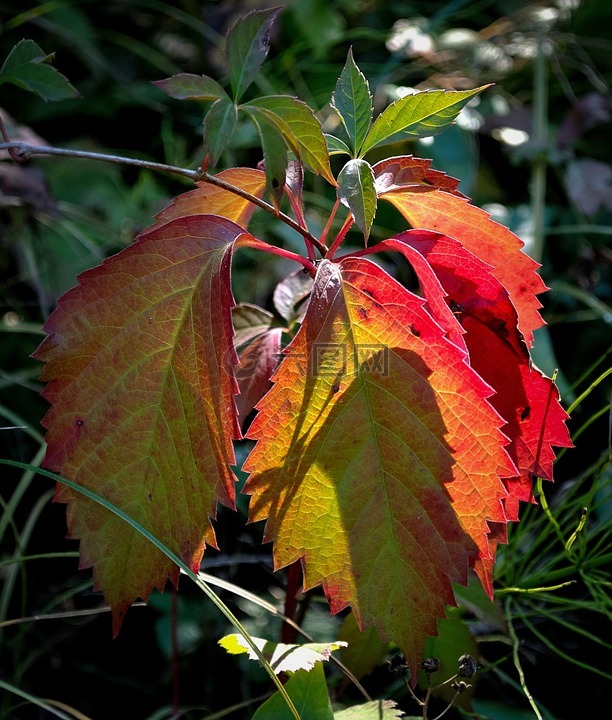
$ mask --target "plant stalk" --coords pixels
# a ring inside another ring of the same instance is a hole
[[[547,164],[547,119],[548,91],[546,69],[546,40],[544,36],[539,36],[534,66],[534,98],[533,121],[533,139],[536,150],[536,155],[533,161],[531,183],[531,201],[533,221],[533,245],[531,253],[532,257],[536,262],[541,263],[543,255],[544,237],[544,226]]]
[[[26,162],[32,155],[42,155],[59,156],[100,161],[116,164],[127,165],[149,170],[182,176],[197,182],[206,182],[239,196],[279,219],[297,232],[308,242],[315,246],[323,258],[327,254],[327,248],[304,227],[287,215],[277,210],[269,203],[223,180],[200,169],[190,169],[147,160],[81,150],[43,146],[35,146],[27,143],[5,141],[0,144],[0,150],[7,150],[14,161],[21,163]],[[5,140],[7,135],[3,133]]]
[[[514,665],[519,676],[520,685],[529,703],[533,710],[537,720],[543,720],[541,713],[534,700],[527,686],[523,669],[520,661],[519,652],[519,640],[512,622],[512,615],[509,601],[509,597],[505,605],[505,615],[509,633],[512,643],[512,653]]]

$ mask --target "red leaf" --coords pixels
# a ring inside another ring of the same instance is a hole
[[[538,264],[520,250],[525,244],[508,229],[492,220],[486,212],[470,204],[468,199],[456,195],[451,187],[445,188],[440,180],[436,179],[436,187],[430,189],[408,183],[400,183],[402,173],[411,173],[416,159],[408,157],[394,159],[397,167],[390,167],[387,160],[377,164],[373,168],[376,178],[381,174],[387,179],[378,181],[381,188],[379,196],[393,204],[414,228],[433,230],[460,240],[462,245],[493,267],[493,273],[509,294],[510,298],[518,313],[520,330],[529,348],[533,343],[533,331],[544,324],[538,311],[541,305],[536,296],[547,289],[537,272]],[[399,179],[388,178],[392,170]]]
[[[395,250],[403,254],[412,266],[417,276],[421,289],[422,295],[426,298],[430,313],[444,331],[448,339],[467,354],[467,348],[464,337],[464,331],[450,306],[447,294],[429,263],[418,250],[411,246],[410,239],[417,231],[409,231],[399,236],[381,241],[372,248],[354,254],[355,256],[368,254],[385,250]]]
[[[259,336],[243,349],[239,356],[239,361],[235,371],[239,387],[239,394],[235,398],[241,427],[244,427],[244,422],[260,400],[271,387],[271,377],[278,364],[281,350],[281,328],[273,328]]]
[[[44,420],[48,446],[44,466],[95,491],[125,511],[178,554],[197,571],[206,544],[215,545],[215,534],[209,519],[215,517],[217,501],[234,506],[233,448],[231,438],[240,436],[233,400],[237,388],[233,370],[235,355],[232,343],[230,269],[233,248],[248,237],[238,225],[217,216],[198,215],[172,221],[141,235],[133,245],[79,277],[79,285],[63,296],[44,328],[49,334],[34,355],[47,363],[41,377],[48,382],[43,395],[52,405]],[[101,506],[60,486],[55,499],[67,503],[70,535],[81,539],[81,566],[93,566],[96,586],[102,588],[113,611],[114,628],[117,633],[126,610],[136,597],[147,598],[153,588],[163,588],[168,578],[176,582],[179,570],[147,540]]]
[[[451,582],[466,583],[468,566],[488,550],[489,521],[505,522],[501,501],[507,494],[499,477],[517,474],[504,448],[507,440],[498,429],[502,422],[486,400],[491,391],[467,364],[464,352],[450,342],[425,309],[423,300],[412,294],[372,262],[348,256],[338,263],[321,261],[304,321],[273,378],[274,386],[260,403],[248,437],[258,441],[243,468],[251,473],[244,490],[251,495],[251,521],[266,519],[265,541],[273,541],[276,567],[303,559],[306,589],[322,583],[334,613],[351,604],[362,628],[374,624],[384,638],[391,638],[401,646],[415,674],[426,637],[434,633],[444,605],[453,602]]]
[[[459,181],[442,172],[431,169],[431,160],[409,156],[390,157],[379,162],[373,167],[376,179],[375,184],[378,195],[397,191],[416,190],[420,187],[427,190],[434,188],[441,189],[459,197],[465,197],[458,189]]]
[[[390,241],[412,261],[414,255],[405,252],[404,244],[418,252],[437,277],[448,296],[447,301],[464,330],[471,366],[496,391],[489,401],[506,421],[502,429],[512,442],[508,450],[520,473],[520,478],[505,480],[511,495],[505,503],[508,520],[518,520],[518,500],[531,500],[531,476],[536,474],[552,481],[554,453],[551,446],[570,447],[571,441],[565,423],[567,416],[559,403],[558,392],[553,382],[534,366],[523,338],[517,327],[517,314],[506,291],[492,273],[492,268],[463,247],[454,239],[430,232],[409,231]],[[437,307],[430,302],[430,287],[421,283],[433,313],[437,317]]]

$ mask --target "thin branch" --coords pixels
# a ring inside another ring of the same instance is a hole
[[[201,169],[191,169],[140,159],[81,150],[43,146],[36,146],[21,142],[11,142],[7,141],[0,143],[0,150],[7,150],[13,160],[22,164],[35,155],[59,156],[100,161],[117,164],[127,165],[150,170],[183,176],[196,182],[200,181],[209,183],[234,194],[252,203],[280,220],[300,234],[305,240],[317,248],[322,257],[326,256],[327,248],[305,228],[290,217],[274,208],[271,204],[215,176],[205,172]],[[2,132],[4,138],[7,139],[6,133]],[[0,132],[4,129],[0,125]]]
[[[291,251],[267,243],[251,236],[240,239],[239,247],[250,247],[283,257],[300,263],[309,274],[314,277],[316,273],[316,264],[307,258]]]
[[[203,179],[201,170],[193,170],[151,161],[94,152],[73,149],[42,146],[35,146],[22,142],[5,142],[0,144],[0,149],[13,150],[12,157],[16,154],[19,159],[18,162],[24,162],[34,155],[46,155],[70,157],[84,159],[102,161],[110,163],[135,166],[140,168],[180,175],[196,181]]]
[[[10,157],[16,162],[22,164],[26,162],[26,158],[20,156],[18,152],[14,148],[10,147],[6,147]],[[3,121],[0,115],[0,133],[2,137],[6,144],[10,145],[11,144]]]

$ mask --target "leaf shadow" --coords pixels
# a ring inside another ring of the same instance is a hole
[[[444,615],[444,605],[454,603],[452,582],[467,583],[468,563],[478,553],[474,541],[467,535],[454,508],[448,485],[454,481],[455,458],[437,396],[428,379],[432,372],[418,354],[407,348],[380,346],[356,346],[356,354],[322,373],[309,355],[301,403],[289,446],[284,450],[282,464],[257,473],[256,484],[249,489],[252,516],[257,516],[261,509],[267,518],[263,542],[274,540],[275,569],[300,559],[304,570],[304,590],[322,585],[334,614],[351,605],[362,629],[374,624],[384,638],[396,641],[413,664],[418,662],[425,638],[436,633],[436,620]],[[319,402],[316,418],[312,419],[312,402]]]

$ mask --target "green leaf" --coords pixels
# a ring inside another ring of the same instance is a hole
[[[349,646],[340,652],[340,659],[344,666],[348,669],[359,679],[370,673],[383,663],[390,650],[390,644],[381,640],[379,634],[373,626],[361,630],[353,613],[349,612],[345,617],[338,634],[340,639],[345,640]]]
[[[352,157],[358,157],[361,147],[371,125],[373,113],[372,99],[367,81],[353,60],[352,49],[349,49],[347,60],[342,72],[337,82],[335,90],[332,96],[331,105],[338,113],[346,129],[353,147]]]
[[[254,637],[250,637],[252,641],[268,661],[276,674],[296,672],[302,670],[310,672],[318,662],[328,661],[332,652],[346,646],[346,642],[341,641],[322,643],[290,644],[276,643]],[[250,660],[259,660],[258,656],[249,645],[242,635],[233,633],[222,638],[219,643],[229,654],[247,654]]]
[[[46,54],[38,44],[31,40],[23,39],[13,47],[0,70],[0,75],[3,75],[20,67],[25,64],[32,63],[51,62],[54,58],[54,54]]]
[[[361,148],[362,156],[377,146],[408,139],[413,139],[438,133],[451,124],[468,101],[490,86],[486,85],[475,89],[466,91],[448,91],[442,90],[428,91],[406,96],[396,101],[384,110],[374,122]]]
[[[70,83],[65,76],[47,64],[53,59],[53,55],[47,55],[33,40],[22,40],[12,49],[0,70],[0,84],[7,82],[34,93],[46,101],[54,101],[71,98],[78,97],[79,93]]]
[[[312,672],[300,671],[296,672],[285,685],[285,689],[298,711],[301,720],[333,720],[334,716],[328,693],[323,667],[321,663],[317,663]],[[252,720],[294,720],[293,716],[279,692],[275,692],[255,713]]]
[[[266,191],[277,209],[283,193],[288,162],[287,147],[284,136],[279,129],[277,124],[271,121],[267,114],[253,107],[248,112],[257,129],[260,137],[264,157],[266,178]]]
[[[331,183],[335,185],[335,180],[331,171],[326,141],[320,123],[309,106],[296,98],[288,96],[268,96],[252,101],[241,106],[245,108],[256,108],[266,114],[269,120],[275,124],[297,156],[308,169],[323,176]]]
[[[363,233],[367,243],[376,211],[377,199],[372,168],[364,159],[351,159],[342,169],[338,177],[338,197],[343,204],[348,207],[353,215],[356,224]]]
[[[325,134],[324,136],[326,140],[328,152],[330,156],[333,155],[344,154],[351,155],[351,151],[347,144],[342,140],[330,134]]]
[[[411,718],[405,716],[397,706],[395,702],[388,700],[377,700],[350,707],[334,713],[334,720],[398,720],[402,718],[405,720],[411,720]]]
[[[235,128],[237,117],[237,109],[233,102],[226,96],[215,101],[205,117],[203,135],[205,152],[209,157],[209,161],[212,166],[216,165],[224,149],[229,143],[231,139]]]
[[[158,87],[168,95],[173,98],[181,100],[187,99],[200,100],[210,100],[215,99],[228,98],[227,93],[220,84],[208,76],[185,73],[181,73],[165,79],[153,82],[152,84]]]
[[[269,51],[269,36],[272,25],[281,8],[276,7],[264,10],[253,11],[238,19],[228,33],[226,43],[226,53],[231,86],[236,103],[257,75]]]

